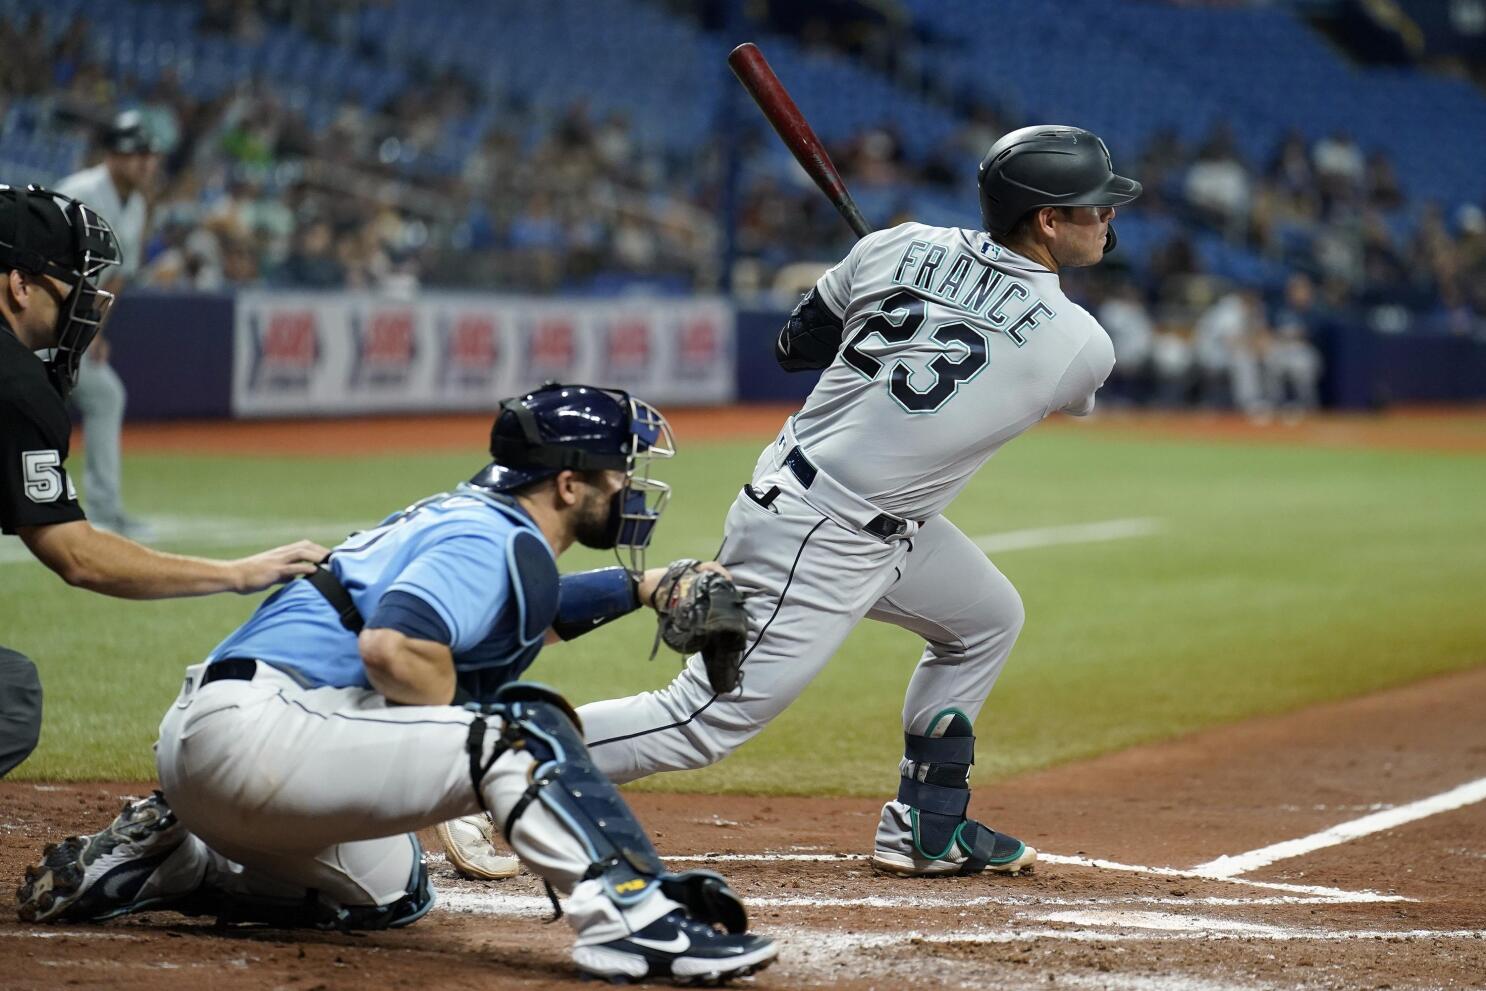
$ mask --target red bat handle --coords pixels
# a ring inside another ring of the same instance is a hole
[[[873,230],[856,205],[822,144],[756,45],[745,43],[732,50],[728,58],[729,66],[753,98],[789,150],[859,237]]]

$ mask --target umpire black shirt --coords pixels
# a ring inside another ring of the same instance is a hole
[[[86,518],[64,466],[68,453],[71,425],[63,399],[52,385],[44,363],[20,341],[6,323],[0,319],[0,532],[13,535],[18,527],[64,523]]]

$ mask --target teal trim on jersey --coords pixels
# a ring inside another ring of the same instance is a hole
[[[1050,320],[1057,318],[1057,311],[1048,306],[1042,298],[1034,298],[1034,302],[1013,322],[1002,333],[1019,348],[1024,347],[1029,340],[1022,331],[1018,330],[1019,324],[1040,307],[1045,311],[1043,319]],[[1034,330],[1043,323],[1041,319],[1033,322],[1027,329]]]
[[[890,397],[904,412],[916,415],[937,413],[956,397],[961,386],[979,376],[990,364],[989,338],[988,333],[959,318],[938,322],[931,317],[931,307],[952,307],[956,306],[914,286],[902,286],[892,294],[907,293],[922,304],[922,312],[911,335],[901,341],[892,341],[882,330],[870,327],[871,321],[879,317],[888,319],[888,311],[878,308],[846,344],[838,358],[867,382],[874,382],[887,371],[886,382]],[[911,343],[918,340],[925,327],[932,327],[928,335],[930,339],[946,347],[956,345],[963,350],[963,355],[949,364],[961,365],[975,355],[974,346],[958,340],[946,340],[937,336],[940,332],[953,328],[962,328],[980,339],[983,359],[979,366],[964,376],[952,377],[943,370],[935,369],[931,366],[945,357],[943,353],[931,356],[923,367],[916,370],[905,360],[899,359],[888,366],[885,359],[860,352],[860,346],[873,336],[881,337],[885,343]],[[915,408],[906,404],[892,388],[900,368],[904,373],[903,382],[908,391],[917,396],[925,396],[937,389],[948,378],[952,385],[951,391],[932,407]],[[878,365],[870,376],[853,361],[842,356],[849,350]],[[912,384],[913,375],[925,372],[933,373],[934,379],[926,392],[919,392]],[[911,314],[904,318],[905,322],[914,318]]]
[[[999,310],[1008,303],[1017,290],[1020,290],[1019,301],[1023,303],[1030,299],[1040,299],[1040,297],[1034,297],[1028,284],[1019,279],[1012,277],[1010,282],[1001,292],[998,298],[987,306],[981,316],[995,332],[1004,333],[1006,327],[1014,322],[1012,317],[1003,313],[998,314]],[[1022,312],[1026,312],[1025,307]]]
[[[888,381],[889,394],[896,404],[907,413],[916,415],[925,414],[932,415],[937,413],[956,397],[961,385],[973,381],[990,366],[989,339],[984,332],[962,320],[955,320],[936,326],[930,334],[931,339],[940,330],[953,326],[963,327],[980,337],[985,351],[985,359],[977,369],[965,377],[949,379],[953,385],[951,392],[934,407],[923,409],[914,409],[905,405],[891,388],[892,377],[899,367],[907,368],[907,363],[901,360],[895,363],[889,372]],[[935,383],[929,387],[931,392],[944,378],[943,373],[935,372]],[[964,348],[966,357],[974,353],[969,346],[959,342],[951,342]],[[911,380],[913,370],[908,369],[909,387],[912,391]],[[931,359],[930,364],[939,358]],[[933,371],[926,367],[924,371]],[[930,323],[926,316],[925,323]]]

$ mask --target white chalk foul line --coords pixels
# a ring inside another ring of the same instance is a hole
[[[19,929],[15,930],[0,930],[0,938],[17,938],[56,939],[61,938],[85,940],[108,940],[141,941],[142,937],[126,934],[104,932],[96,929],[82,930]]]
[[[1209,878],[1226,880],[1282,860],[1298,856],[1486,800],[1486,777],[1466,783],[1444,793],[1346,822],[1306,837],[1285,841],[1237,855],[1226,855],[1192,868],[1193,873]]]
[[[1240,908],[1339,904],[1335,898],[1283,896],[1264,896],[1247,898],[1114,896],[1073,898],[1004,894],[993,896],[962,897],[886,896],[840,897],[830,896],[748,896],[745,903],[754,908],[850,908],[929,910],[938,909],[962,910],[987,907],[1022,908],[1100,908],[1117,906],[1216,907]],[[455,913],[517,917],[533,917],[551,913],[550,903],[544,896],[512,894],[486,889],[449,889],[439,885],[438,906]]]
[[[1218,877],[1189,870],[1124,864],[1106,860],[1038,853],[1039,861],[1181,879],[1216,881],[1302,895],[1312,895],[1330,899],[1337,902],[1364,903],[1410,901],[1415,900],[1404,896],[1382,894],[1370,891],[1351,891],[1332,887],[1259,881],[1235,877]]]
[[[1412,901],[1405,896],[1381,894],[1369,891],[1352,891],[1331,887],[1258,881],[1235,877],[1217,877],[1188,870],[1125,864],[1106,860],[1051,854],[1039,851],[1038,857],[1041,862],[1151,875],[1179,879],[1217,881],[1302,896],[1315,896],[1335,902],[1360,903]],[[709,854],[680,857],[666,857],[665,860],[692,863],[756,862],[846,862],[867,860],[863,855],[765,853],[761,854]]]
[[[1081,929],[1026,928],[983,931],[978,930],[923,933],[912,932],[904,933],[839,936],[834,942],[853,948],[878,948],[909,944],[1000,944],[1045,939],[1087,942],[1178,942],[1215,940],[1344,941],[1368,939],[1411,941],[1424,940],[1478,940],[1486,937],[1486,930],[1400,930],[1296,929],[1275,927],[1273,932],[1244,928],[1185,932],[1156,930],[1128,932]]]
[[[1161,522],[1153,518],[1126,518],[1082,524],[1015,530],[972,538],[976,545],[985,552],[990,553],[1068,544],[1090,543],[1148,536],[1161,530]]]
[[[1486,939],[1486,930],[1381,930],[1305,929],[1217,918],[1148,911],[1098,909],[1091,911],[1062,911],[1025,916],[1032,921],[1079,928],[1012,928],[1001,925],[988,929],[855,935],[804,927],[811,944],[840,941],[852,948],[887,947],[913,944],[1002,943],[1042,939],[1090,942],[1158,941],[1216,939],[1243,939],[1336,941],[1354,939]],[[438,908],[450,912],[501,917],[540,917],[550,914],[551,906],[544,896],[507,894],[483,890],[445,890],[438,890]],[[947,908],[964,909],[1007,902],[992,898],[963,899],[822,898],[798,897],[747,897],[748,906],[803,908],[828,907]],[[1273,904],[1271,898],[1237,902],[1241,905]],[[1045,903],[1054,907],[1063,904],[1054,898]]]

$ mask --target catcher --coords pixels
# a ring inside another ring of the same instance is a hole
[[[633,572],[636,604],[646,602],[658,615],[658,624],[652,659],[662,642],[685,657],[698,654],[715,693],[728,694],[738,689],[747,631],[743,597],[724,568],[716,562],[681,559],[664,568],[644,573]],[[520,873],[520,858],[500,853],[494,821],[489,812],[465,816],[439,824],[436,829],[450,863],[463,876],[478,880],[504,880]],[[562,631],[549,630],[548,641],[567,639],[587,630]]]
[[[454,490],[429,497],[339,544],[318,571],[271,596],[201,663],[188,667],[180,695],[162,720],[156,754],[163,792],[129,804],[104,831],[50,845],[17,892],[23,921],[100,920],[148,908],[218,916],[218,920],[353,931],[405,926],[421,918],[435,902],[414,830],[483,810],[491,815],[524,864],[566,899],[579,969],[610,980],[671,976],[681,982],[714,982],[751,973],[771,963],[778,950],[771,940],[748,933],[745,909],[721,877],[711,872],[670,873],[615,788],[592,764],[571,706],[551,688],[517,680],[547,642],[578,636],[649,603],[662,613],[664,640],[712,656],[719,692],[735,685],[745,631],[740,597],[721,567],[689,561],[645,571],[642,558],[670,489],[649,476],[650,462],[674,454],[669,426],[656,409],[619,391],[551,385],[503,404],[491,431],[491,464]],[[555,558],[574,543],[628,552],[628,565],[559,576]]]

